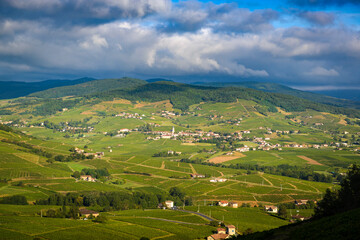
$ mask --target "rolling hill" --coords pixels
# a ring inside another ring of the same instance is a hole
[[[201,82],[193,83],[197,85],[220,87],[227,87],[232,86],[239,87],[243,87],[274,93],[278,93],[290,95],[297,97],[302,98],[320,103],[332,105],[332,106],[345,107],[360,109],[360,102],[351,100],[333,97],[324,95],[317,93],[308,92],[295,89],[280,84],[272,83],[267,83],[259,82],[250,81],[246,82],[207,82],[209,83]],[[342,97],[340,94],[338,97]]]
[[[323,104],[286,94],[266,92],[244,87],[213,87],[193,85],[166,81],[162,82],[148,83],[131,89],[125,90],[123,89],[108,91],[104,93],[99,92],[89,96],[106,99],[119,98],[124,98],[133,101],[157,101],[170,100],[174,107],[185,111],[190,105],[202,102],[235,102],[239,99],[250,100],[254,101],[262,105],[259,109],[260,112],[273,111],[277,111],[275,107],[280,107],[287,111],[302,111],[309,109],[319,111],[360,117],[360,111],[335,106],[327,104]]]
[[[72,86],[68,86],[58,87],[30,94],[30,96],[42,98],[56,98],[68,96],[81,96],[89,94],[101,92],[108,91],[116,89],[120,89],[124,90],[133,88],[142,85],[146,83],[146,81],[138,79],[128,78],[123,78],[119,79],[105,79],[89,81],[84,83],[77,84]]]
[[[83,78],[72,80],[49,80],[37,82],[24,82],[4,81],[0,81],[0,99],[8,99],[15,98],[27,95],[36,92],[41,91],[52,88],[64,86],[69,86],[83,83],[95,80],[94,78],[89,78],[85,77],[87,78]]]

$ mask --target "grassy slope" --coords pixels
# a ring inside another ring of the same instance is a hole
[[[249,82],[215,82],[213,83],[197,83],[199,84],[207,86],[221,87],[234,86],[250,88],[267,92],[278,93],[286,94],[302,98],[321,103],[328,104],[341,107],[348,107],[360,109],[360,101],[355,101],[343,99],[327,96],[320,94],[294,89],[286,86],[274,83]]]
[[[39,92],[33,93],[30,96],[45,98],[55,98],[69,96],[78,96],[90,94],[100,92],[108,91],[116,89],[124,89],[122,90],[128,89],[142,85],[146,83],[146,81],[138,79],[128,78],[123,78],[121,79],[109,79],[95,80],[84,83],[79,84],[72,86],[67,86],[54,88]]]
[[[251,240],[258,240],[287,239],[301,240],[305,239],[314,240],[340,239],[338,240],[347,239],[349,240],[354,239],[359,239],[360,229],[360,224],[359,219],[360,209],[356,209],[350,211],[316,220],[312,220],[302,223],[295,225],[291,225],[268,231],[260,233],[257,233],[243,237],[239,237],[238,239]]]

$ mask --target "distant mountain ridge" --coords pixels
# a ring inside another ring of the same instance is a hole
[[[118,89],[122,89],[124,90],[129,89],[146,84],[147,82],[143,80],[125,77],[120,79],[105,79],[89,81],[84,83],[79,84],[70,86],[66,86],[48,89],[43,91],[30,94],[29,96],[44,98],[56,98],[68,96],[81,96],[100,92],[104,92]]]
[[[72,80],[63,80],[65,79],[57,80],[48,80],[37,82],[28,82],[6,81],[0,81],[0,99],[8,99],[20,97],[25,96],[32,93],[41,91],[52,88],[64,86],[70,86],[87,82],[95,80],[94,78],[86,77]]]
[[[360,111],[358,110],[340,107],[328,104],[325,104],[286,94],[267,92],[249,88],[241,87],[217,87],[194,85],[165,81],[159,82],[149,83],[128,89],[121,89],[91,94],[87,97],[99,98],[105,100],[110,100],[116,98],[123,98],[132,101],[146,101],[153,102],[157,101],[170,100],[174,107],[184,111],[188,110],[191,105],[203,102],[223,102],[221,103],[235,102],[239,99],[250,100],[259,104],[259,112],[266,115],[266,112],[277,112],[276,106],[290,112],[304,111],[310,109],[317,111],[338,114],[343,114],[355,117],[360,117]]]
[[[207,86],[220,87],[228,87],[233,86],[250,88],[267,92],[285,94],[294,96],[325,104],[340,107],[344,107],[360,109],[360,101],[355,101],[346,99],[342,99],[329,96],[323,95],[319,93],[315,93],[294,89],[280,84],[272,83],[267,83],[251,81],[246,82],[196,82],[192,84]]]

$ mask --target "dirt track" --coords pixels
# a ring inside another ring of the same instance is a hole
[[[302,158],[300,159],[306,160],[309,164],[316,165],[322,165],[320,166],[324,165],[312,159],[305,156],[298,155],[297,157]]]

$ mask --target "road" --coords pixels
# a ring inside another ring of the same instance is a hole
[[[204,218],[207,220],[212,221],[216,221],[216,219],[214,219],[206,215],[199,212],[197,212],[186,210],[176,210],[179,211],[190,213],[195,214]]]

